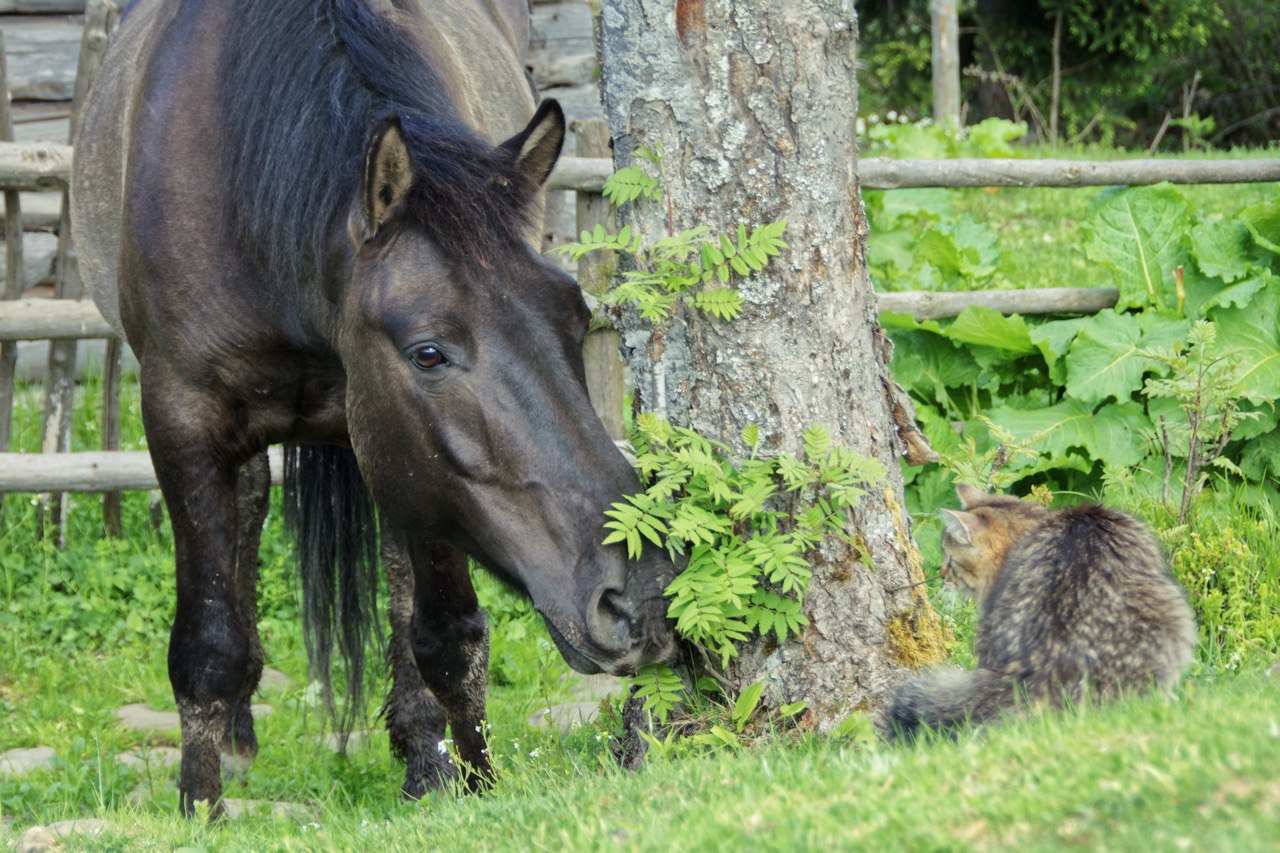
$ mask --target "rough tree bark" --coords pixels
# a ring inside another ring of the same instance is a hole
[[[827,427],[841,444],[883,462],[889,476],[851,518],[850,533],[862,549],[833,545],[821,554],[805,601],[808,629],[781,647],[760,642],[743,652],[735,674],[742,686],[763,679],[773,703],[807,700],[813,724],[828,730],[851,711],[874,707],[905,665],[932,662],[942,651],[942,631],[919,586],[923,574],[905,510],[898,458],[906,453],[919,462],[931,453],[916,429],[909,403],[887,371],[892,348],[880,329],[866,266],[867,225],[856,173],[856,20],[851,0],[676,0],[604,0],[599,26],[604,98],[618,167],[630,165],[639,146],[662,143],[676,229],[702,225],[731,234],[740,219],[752,225],[787,217],[789,251],[740,287],[748,304],[741,318],[726,324],[684,312],[657,329],[633,316],[622,317],[623,351],[634,376],[635,405],[741,449],[740,428],[757,423],[770,450],[798,451],[803,428],[816,423]],[[621,211],[622,222],[659,236],[667,231],[667,210],[644,203]]]

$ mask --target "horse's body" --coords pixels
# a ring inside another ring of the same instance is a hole
[[[405,792],[415,796],[454,771],[437,749],[447,719],[475,782],[488,774],[482,734],[488,631],[468,578],[467,552],[529,593],[569,663],[585,671],[627,671],[668,654],[671,642],[660,594],[673,569],[662,559],[629,564],[618,549],[600,547],[601,511],[637,481],[589,407],[579,350],[587,316],[579,291],[526,245],[544,181],[564,139],[563,115],[554,104],[537,112],[521,63],[528,25],[524,0],[139,0],[128,9],[79,120],[72,191],[74,228],[84,277],[104,315],[123,332],[140,360],[144,423],[174,530],[179,594],[168,662],[183,729],[182,802],[218,801],[220,749],[251,758],[256,750],[248,704],[261,670],[254,587],[259,533],[267,505],[266,446],[292,444],[285,478],[289,519],[299,536],[310,649],[323,672],[336,633],[356,695],[372,598],[376,503],[391,602],[393,688],[387,717],[394,747],[407,761]]]

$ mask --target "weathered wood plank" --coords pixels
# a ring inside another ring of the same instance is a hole
[[[73,96],[76,71],[83,26],[82,17],[10,17],[3,22],[6,35],[10,93],[16,99],[55,101],[70,100]]]
[[[28,142],[22,143],[0,142],[0,187],[29,191],[63,190],[68,186],[72,156],[71,145],[42,142]]]
[[[85,0],[0,0],[0,14],[79,14],[83,12],[85,7]]]
[[[857,169],[863,189],[895,189],[937,187],[1072,187],[1152,184],[1167,181],[1177,184],[1247,183],[1280,181],[1280,158],[1200,161],[1150,159],[1115,161],[1094,161],[990,159],[892,160],[885,158],[865,158],[859,161]]]
[[[85,451],[70,453],[0,453],[0,493],[23,492],[92,492],[157,489],[157,482],[149,451]],[[282,448],[273,447],[268,450],[273,485],[281,482],[283,471]]]
[[[29,298],[0,304],[0,341],[64,339],[87,339],[116,337],[115,333],[90,301]]]
[[[916,291],[878,294],[877,307],[880,312],[890,311],[910,314],[919,320],[955,317],[967,307],[978,306],[990,308],[1004,314],[1093,314],[1116,305],[1119,291],[1114,288],[1042,288],[1030,290],[997,290],[941,293]]]

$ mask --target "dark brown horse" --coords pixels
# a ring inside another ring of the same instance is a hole
[[[74,223],[84,274],[101,309],[123,332],[140,360],[145,431],[174,530],[178,585],[168,666],[182,722],[181,799],[184,811],[221,796],[220,752],[251,759],[257,748],[248,706],[263,664],[254,603],[258,541],[267,505],[266,447],[286,442],[286,518],[299,537],[308,645],[322,673],[335,640],[347,663],[348,692],[359,702],[362,655],[373,614],[378,538],[390,588],[392,692],[387,711],[393,746],[407,762],[405,793],[416,796],[456,772],[436,748],[448,723],[473,785],[488,776],[482,729],[488,648],[487,627],[468,576],[467,554],[528,593],[569,664],[582,671],[623,673],[669,656],[672,642],[661,594],[674,569],[657,557],[629,563],[618,547],[600,547],[602,510],[639,483],[588,404],[580,347],[589,316],[577,286],[528,247],[541,213],[541,185],[559,154],[565,131],[561,108],[549,101],[536,112],[520,59],[528,28],[524,0],[139,0],[128,9],[79,123],[73,184]]]

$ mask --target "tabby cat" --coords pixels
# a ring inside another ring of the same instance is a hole
[[[977,670],[942,669],[920,674],[901,686],[890,708],[890,722],[899,735],[912,736],[921,725],[945,731],[967,720],[984,721],[1011,711],[1024,700],[1055,705],[1064,701],[1108,701],[1123,693],[1156,686],[1170,692],[1190,662],[1197,631],[1183,591],[1169,573],[1154,535],[1142,522],[1124,513],[1093,504],[1055,511],[1012,497],[987,494],[968,485],[957,488],[963,511],[943,510],[943,577],[975,598],[980,608],[975,645]]]

